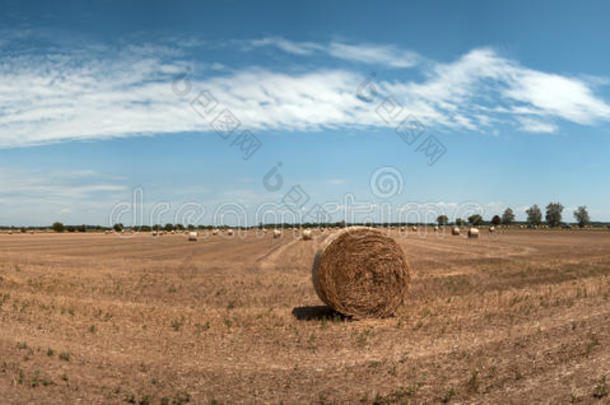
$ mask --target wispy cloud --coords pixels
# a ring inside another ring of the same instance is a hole
[[[326,128],[394,127],[397,123],[385,122],[375,111],[376,106],[358,98],[355,93],[365,76],[351,69],[331,67],[295,72],[286,66],[273,70],[246,65],[232,70],[213,68],[218,62],[207,63],[186,58],[182,49],[161,44],[136,46],[128,45],[118,49],[94,46],[66,51],[49,50],[4,54],[0,66],[0,147],[18,147],[70,140],[180,133],[188,131],[211,131],[210,125],[193,112],[189,102],[202,90],[207,89],[240,120],[242,127],[257,130],[317,131]],[[307,57],[319,52],[350,61],[373,62],[399,68],[419,66],[424,80],[407,80],[389,77],[376,83],[380,98],[392,96],[402,105],[404,115],[416,116],[426,127],[455,131],[495,131],[497,125],[508,125],[521,132],[555,132],[563,120],[583,125],[595,125],[610,119],[610,106],[594,92],[601,81],[532,70],[500,55],[491,48],[475,49],[452,62],[417,64],[419,55],[390,46],[337,43],[291,42],[278,37],[250,41],[250,47],[274,46],[288,53]],[[172,91],[171,83],[179,73],[191,71],[192,93],[187,97],[178,97]]]

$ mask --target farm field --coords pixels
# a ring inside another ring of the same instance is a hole
[[[417,403],[440,402],[471,403],[602,403],[609,400],[610,380],[610,232],[509,230],[488,234],[485,230],[477,240],[443,234],[388,231],[402,245],[413,270],[409,296],[395,317],[377,320],[345,320],[322,305],[311,284],[311,267],[316,249],[329,232],[314,231],[312,241],[301,241],[288,230],[278,239],[252,231],[230,238],[221,235],[188,243],[185,235],[167,235],[155,238],[143,233],[130,238],[100,234],[0,234],[0,402],[17,404],[114,403],[167,404],[190,403]]]

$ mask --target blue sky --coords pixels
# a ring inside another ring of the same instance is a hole
[[[574,208],[586,204],[593,220],[610,221],[610,158],[609,28],[606,19],[610,11],[608,2],[510,2],[501,5],[490,2],[305,2],[301,5],[284,2],[100,2],[94,6],[81,2],[0,2],[0,225],[45,225],[57,220],[67,223],[157,222],[244,223],[272,222],[276,218],[309,220],[319,206],[334,220],[432,219],[439,213],[462,217],[477,211],[488,218],[510,206],[522,220],[526,206],[560,200],[566,208],[563,218],[571,221]],[[268,183],[277,174],[282,178],[281,187]]]

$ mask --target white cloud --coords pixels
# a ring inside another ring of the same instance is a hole
[[[527,132],[555,132],[561,119],[584,125],[594,125],[610,118],[610,106],[594,92],[594,84],[582,79],[536,71],[500,56],[491,49],[475,49],[453,62],[421,65],[425,79],[420,81],[385,78],[372,82],[378,92],[371,103],[356,96],[365,78],[353,71],[342,69],[317,69],[300,73],[247,67],[229,72],[223,65],[183,60],[183,52],[167,46],[146,45],[139,47],[130,46],[114,51],[104,47],[90,47],[67,53],[27,54],[3,57],[0,67],[0,147],[16,147],[79,139],[179,133],[189,131],[211,131],[210,120],[226,107],[239,119],[242,129],[290,131],[294,130],[313,131],[328,128],[396,127],[405,117],[413,117],[427,127],[458,131],[497,131],[497,125],[508,125]],[[417,58],[414,54],[388,46],[302,43],[294,43],[277,38],[260,40],[252,46],[275,45],[291,53],[307,56],[315,52],[328,52],[337,57],[357,61],[374,60],[397,67],[406,67]],[[190,102],[205,88],[219,101],[219,106],[210,117],[202,118],[191,108]],[[395,119],[385,121],[376,111],[385,96],[392,96],[403,108]],[[191,91],[188,96],[178,97],[172,90],[172,82],[178,72],[193,71],[190,79]]]
[[[524,131],[528,132],[537,133],[553,133],[557,131],[557,126],[551,123],[544,122],[536,119],[525,117],[519,117],[518,121],[522,124],[520,128]]]
[[[248,41],[248,47],[252,48],[263,47],[275,47],[285,52],[297,55],[311,55],[315,53],[319,53],[348,61],[374,65],[380,65],[395,68],[407,68],[412,67],[419,63],[422,59],[417,53],[411,51],[403,50],[391,45],[361,44],[350,44],[334,41],[327,44],[323,44],[311,42],[296,42],[277,37],[268,37],[264,38]]]

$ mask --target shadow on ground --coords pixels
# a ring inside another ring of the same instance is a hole
[[[298,320],[306,321],[311,320],[336,319],[337,317],[341,320],[351,320],[351,318],[343,315],[337,312],[331,308],[327,306],[307,306],[303,307],[297,307],[292,310],[293,316]]]

